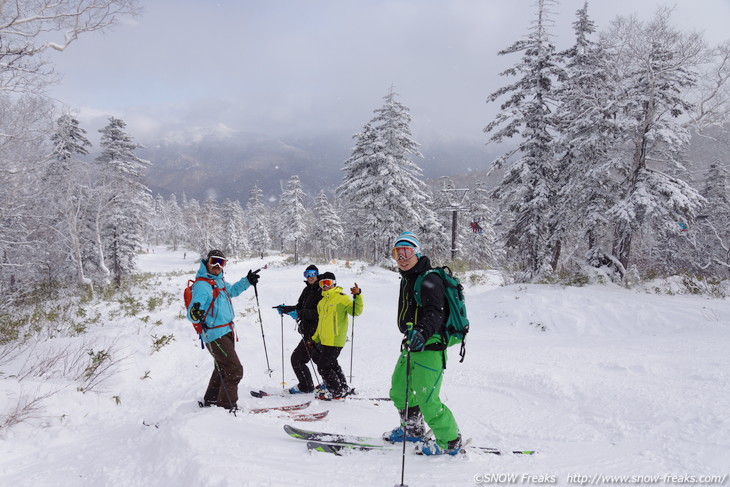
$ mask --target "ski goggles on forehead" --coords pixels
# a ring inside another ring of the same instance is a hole
[[[314,270],[307,270],[303,273],[305,278],[310,278],[317,277],[318,275],[318,271]]]
[[[402,246],[400,247],[394,247],[392,251],[392,255],[394,260],[407,260],[414,256],[417,249],[411,246]]]
[[[224,267],[226,264],[226,259],[223,257],[215,256],[211,256],[209,259],[209,264],[212,266]]]
[[[319,284],[321,288],[334,286],[336,283],[336,281],[332,279],[321,279],[319,282]]]

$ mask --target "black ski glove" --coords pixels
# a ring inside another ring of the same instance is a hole
[[[251,285],[256,286],[257,282],[258,282],[260,277],[259,274],[260,268],[255,271],[249,270],[247,276],[246,276],[248,280]]]
[[[190,311],[190,316],[194,321],[198,322],[202,320],[204,316],[204,312],[200,309],[200,303],[195,302],[197,303],[194,303]]]

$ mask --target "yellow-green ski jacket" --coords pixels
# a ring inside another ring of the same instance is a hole
[[[343,293],[341,287],[337,286],[322,292],[322,297],[317,306],[319,318],[317,329],[312,337],[313,341],[326,346],[343,347],[345,346],[349,323],[348,315],[359,316],[363,310],[363,303],[362,294],[354,295],[354,307],[353,304],[353,299]]]

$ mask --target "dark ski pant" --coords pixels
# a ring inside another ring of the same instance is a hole
[[[319,351],[312,345],[307,346],[305,341],[302,339],[291,355],[291,364],[298,380],[298,387],[301,392],[314,392],[314,385],[308,365],[311,359],[316,365],[319,357]],[[320,374],[322,373],[320,369]]]
[[[319,351],[318,365],[322,378],[328,389],[334,396],[346,394],[348,388],[345,376],[338,362],[338,358],[343,347],[326,346],[322,344],[318,345]]]
[[[243,376],[243,368],[236,353],[233,333],[228,333],[218,339],[206,344],[206,346],[214,359],[214,366],[204,398],[205,402],[215,402],[218,406],[230,409],[237,406],[238,394],[238,385]]]
[[[411,353],[410,378],[407,378],[407,350],[403,350],[397,362],[392,377],[390,396],[396,408],[401,412],[405,407],[406,380],[409,387],[408,406],[409,410],[415,407],[419,407],[426,423],[430,427],[439,446],[445,448],[448,442],[457,438],[459,434],[458,426],[450,409],[442,403],[439,396],[441,387],[446,359],[446,351],[424,351]]]

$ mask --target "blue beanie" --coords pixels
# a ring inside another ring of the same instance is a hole
[[[400,247],[407,246],[413,247],[416,249],[416,253],[417,257],[421,258],[420,249],[420,243],[417,237],[412,232],[406,231],[400,234],[395,241],[394,247],[402,246]]]

